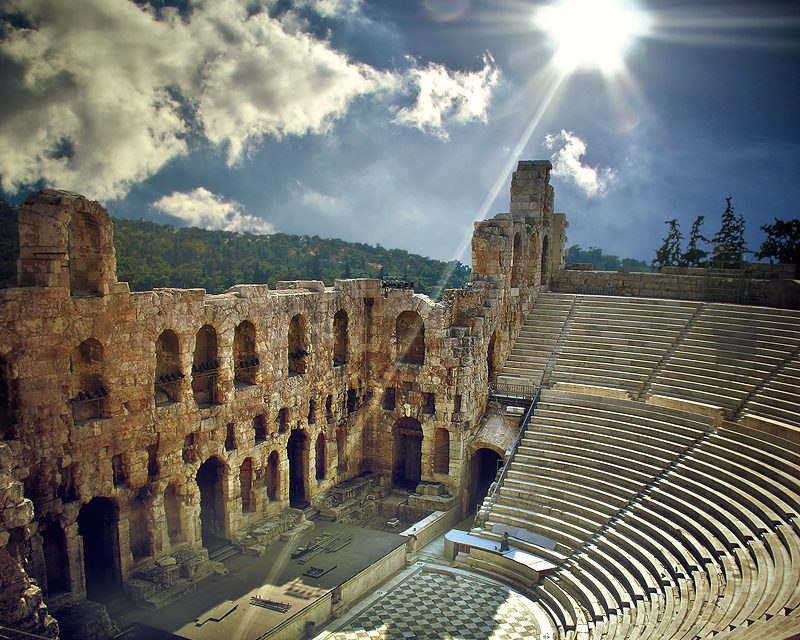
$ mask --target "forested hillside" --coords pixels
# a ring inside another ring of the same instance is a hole
[[[331,286],[335,278],[397,276],[415,282],[415,290],[438,298],[443,288],[459,288],[469,279],[470,269],[456,261],[447,263],[398,250],[317,237],[280,234],[264,236],[189,228],[177,228],[140,220],[114,219],[114,242],[116,249],[119,281],[128,281],[132,290],[139,291],[155,287],[204,288],[210,293],[220,293],[234,284],[265,283],[273,287],[278,280],[318,279]],[[17,253],[16,211],[0,200],[0,275],[2,286],[13,286]]]
[[[643,261],[632,258],[621,258],[612,254],[604,254],[602,249],[590,246],[589,248],[584,250],[580,245],[575,244],[569,247],[566,254],[566,262],[571,263],[590,263],[595,270],[608,271],[617,271],[621,269],[637,272],[649,272],[653,271],[650,265]]]

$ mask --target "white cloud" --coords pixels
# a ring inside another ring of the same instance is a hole
[[[241,233],[247,232],[266,235],[274,232],[273,226],[265,220],[244,212],[241,204],[234,201],[227,201],[203,187],[199,187],[188,193],[176,192],[164,197],[153,203],[154,207],[165,213],[180,219],[192,226],[208,229],[213,229]]]
[[[483,70],[475,72],[451,72],[440,64],[430,63],[426,68],[412,68],[408,75],[408,81],[417,93],[413,107],[400,109],[395,118],[395,123],[413,127],[432,133],[443,139],[450,137],[445,126],[451,123],[464,124],[473,121],[485,122],[493,90],[499,79],[499,71],[491,55],[485,54]]]
[[[188,152],[194,135],[206,139],[225,152],[229,165],[237,162],[266,137],[326,133],[358,97],[416,93],[416,105],[397,114],[397,123],[409,124],[446,138],[445,125],[483,120],[498,72],[490,59],[481,73],[451,72],[437,64],[403,73],[380,71],[337,52],[330,43],[301,31],[302,22],[292,10],[275,19],[267,13],[274,0],[217,0],[197,3],[186,19],[169,9],[159,15],[128,0],[7,0],[5,12],[25,16],[34,28],[13,28],[0,22],[0,61],[4,69],[4,100],[0,102],[0,185],[9,192],[41,179],[48,185],[80,191],[92,197],[106,199],[125,196],[131,186],[157,173],[170,161]],[[348,17],[360,12],[360,0],[302,0],[300,4],[322,16]]]
[[[581,158],[586,154],[587,146],[585,142],[572,132],[562,130],[557,134],[546,134],[543,147],[552,151],[551,160],[553,164],[552,174],[571,182],[585,193],[589,197],[602,195],[606,190],[609,184],[616,179],[616,172],[610,168],[593,167],[582,162]]]

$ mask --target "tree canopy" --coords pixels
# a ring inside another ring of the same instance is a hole
[[[760,228],[768,235],[755,255],[757,258],[774,260],[780,263],[795,264],[795,277],[800,276],[800,219],[794,219],[787,221],[775,218],[775,223],[764,225]]]

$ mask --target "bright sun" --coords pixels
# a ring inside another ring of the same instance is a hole
[[[580,69],[598,69],[604,73],[611,74],[621,71],[624,67],[624,55],[636,38],[646,34],[648,21],[645,15],[625,0],[560,0],[554,4],[539,8],[534,17],[535,25],[550,36],[556,48],[555,62],[562,71],[571,72]]]

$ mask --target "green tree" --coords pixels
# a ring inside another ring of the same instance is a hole
[[[686,249],[681,258],[680,262],[681,266],[696,267],[700,267],[704,265],[708,252],[698,246],[698,242],[709,243],[709,239],[702,235],[700,228],[703,226],[704,216],[698,215],[692,225]]]
[[[771,263],[775,259],[778,263],[795,264],[795,277],[800,276],[800,219],[786,221],[775,218],[775,223],[764,225],[760,228],[768,235],[754,257],[761,259],[769,258]]]
[[[716,268],[736,269],[741,268],[744,256],[750,252],[746,247],[744,235],[745,229],[744,217],[735,215],[735,210],[731,203],[732,197],[726,197],[727,206],[722,215],[720,230],[715,235],[712,241],[713,246],[710,262]]]
[[[681,263],[681,242],[683,238],[677,219],[673,219],[664,222],[668,225],[668,231],[662,245],[656,252],[656,256],[652,262],[652,268],[660,270],[666,266],[675,266]]]

